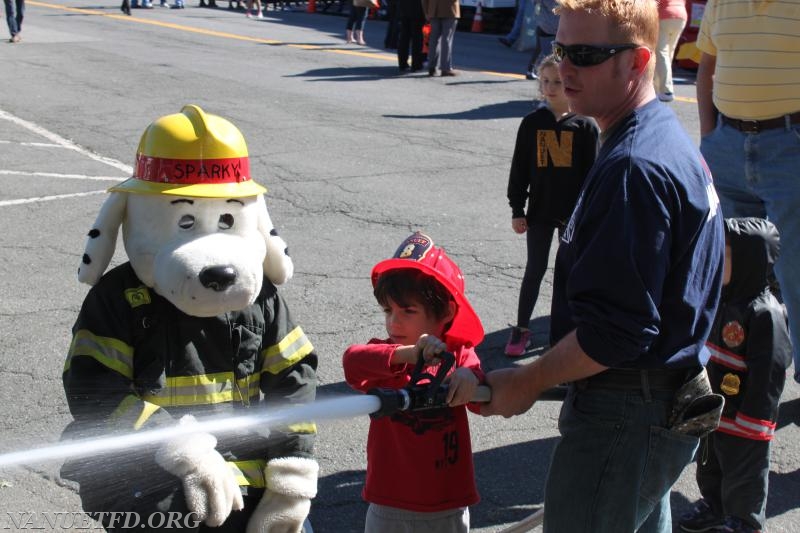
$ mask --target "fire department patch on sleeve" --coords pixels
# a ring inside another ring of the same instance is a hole
[[[737,395],[740,390],[741,381],[739,377],[732,373],[728,373],[723,376],[722,382],[720,386],[720,390],[725,394],[729,396]]]
[[[745,338],[745,331],[741,324],[737,321],[731,321],[724,325],[722,332],[723,341],[727,347],[734,348],[740,346]]]

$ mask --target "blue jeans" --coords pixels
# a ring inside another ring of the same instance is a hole
[[[572,384],[561,408],[559,427],[562,437],[555,447],[545,490],[544,533],[569,533],[671,532],[670,489],[683,470],[692,460],[699,443],[699,438],[666,430],[674,393],[652,390],[652,398],[646,400],[640,391],[624,391],[595,389],[581,390]]]
[[[4,0],[5,12],[6,14],[7,24],[12,38],[21,31],[21,27],[24,16],[25,6],[24,0]]]
[[[724,217],[756,217],[767,218],[775,224],[781,235],[781,251],[776,267],[776,274],[780,284],[782,297],[788,311],[795,369],[794,378],[800,383],[800,214],[800,125],[796,125],[764,131],[759,133],[744,133],[724,124],[720,119],[715,130],[701,139],[700,149],[711,170]]]
[[[552,45],[556,36],[545,33],[538,26],[536,29],[536,44],[530,57],[527,69],[529,72],[538,74],[537,70],[539,65],[544,58],[552,53]]]
[[[518,39],[520,34],[524,17],[524,13],[526,4],[529,0],[518,0],[516,8],[516,12],[513,24],[511,29],[505,38],[512,42],[512,43]]]

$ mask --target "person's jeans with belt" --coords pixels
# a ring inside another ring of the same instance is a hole
[[[674,392],[652,390],[648,402],[641,390],[622,391],[591,388],[583,390],[573,384],[561,408],[559,427],[562,437],[555,447],[545,490],[544,533],[569,533],[671,532],[670,489],[683,470],[692,460],[699,443],[699,438],[667,430],[666,426],[671,411]]]
[[[800,124],[765,130],[757,133],[742,132],[722,122],[720,117],[716,129],[701,139],[700,149],[712,173],[716,190],[720,200],[723,217],[752,217],[769,218],[779,230],[781,239],[781,249],[776,268],[776,273],[781,289],[781,293],[789,315],[790,333],[793,345],[794,371],[795,380],[800,382],[800,262],[800,186]]]

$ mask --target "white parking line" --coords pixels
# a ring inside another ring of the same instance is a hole
[[[45,138],[58,145],[75,151],[89,158],[116,168],[130,175],[133,170],[131,166],[110,158],[92,152],[68,140],[33,123],[10,114],[0,109],[0,119],[6,120],[25,128]]]
[[[130,176],[133,171],[132,167],[119,161],[97,154],[36,124],[13,115],[0,109],[0,119],[8,121],[47,139],[51,143],[22,142],[1,140],[0,144],[14,144],[22,146],[31,146],[55,148],[63,148],[75,151],[84,156],[122,171],[126,176]],[[128,178],[117,176],[92,176],[77,174],[8,170],[0,170],[0,176],[5,175],[30,176],[46,178],[69,179],[97,181],[110,181],[121,182]],[[84,192],[0,201],[0,207],[18,205],[86,196],[107,193],[106,189]]]
[[[0,175],[17,175],[24,176],[47,177],[66,179],[93,180],[98,181],[114,181],[121,182],[126,180],[127,178],[112,176],[92,176],[77,174],[67,174],[44,172],[32,172],[20,171],[4,170],[0,169]]]
[[[50,148],[64,148],[66,147],[56,144],[52,143],[32,142],[13,141],[5,140],[0,140],[0,144],[13,144],[21,146],[47,147]]]
[[[16,205],[46,201],[57,200],[67,198],[79,197],[105,193],[107,193],[106,189],[85,192],[39,197],[11,200],[0,201],[0,207],[7,206]]]

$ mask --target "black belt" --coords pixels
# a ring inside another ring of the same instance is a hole
[[[751,133],[758,133],[762,131],[786,127],[788,118],[788,125],[800,124],[800,112],[789,114],[771,119],[763,120],[747,120],[735,119],[721,114],[721,118],[722,122],[742,132]]]
[[[588,389],[635,390],[646,392],[653,390],[660,391],[675,391],[691,377],[695,375],[697,369],[650,369],[646,370],[640,369],[618,369],[612,368],[575,382],[576,387],[581,390]]]

